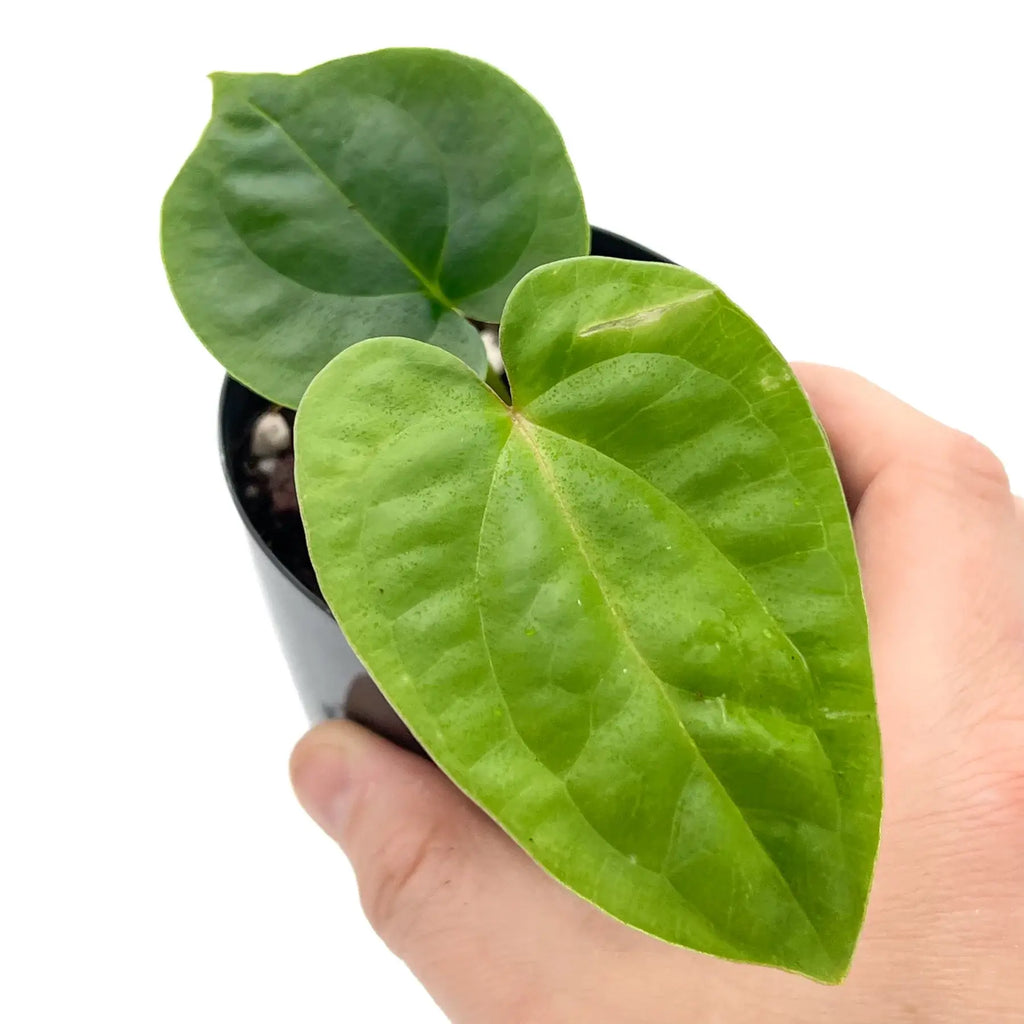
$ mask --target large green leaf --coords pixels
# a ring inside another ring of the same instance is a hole
[[[162,251],[174,295],[194,331],[234,377],[276,402],[295,406],[311,378],[339,351],[368,337],[395,333],[433,343],[456,354],[482,375],[487,361],[478,333],[465,317],[496,322],[510,290],[527,271],[550,261],[587,252],[589,232],[578,184],[556,128],[536,101],[493,67],[450,52],[424,49],[390,49],[333,61],[297,75],[214,75],[214,113],[197,147],[168,191],[162,211]]]
[[[316,378],[298,409],[296,478],[312,556],[327,601],[359,656],[433,759],[553,875],[615,917],[670,941],[730,958],[777,965],[831,982],[845,975],[861,923],[876,853],[880,811],[880,754],[864,609],[847,508],[825,439],[789,367],[754,323],[708,282],[678,267],[585,257],[542,268],[524,279],[509,299],[500,336],[515,403],[510,409],[451,355],[407,339],[377,338],[343,353]]]

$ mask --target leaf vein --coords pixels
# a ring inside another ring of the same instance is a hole
[[[550,464],[531,435],[531,428],[544,429],[531,424],[520,416],[514,416],[514,422],[533,455],[541,475],[548,487],[578,548],[585,565],[618,627],[622,640],[657,683],[659,692],[686,741],[691,745],[707,771],[727,795],[737,810],[755,844],[775,870],[796,906],[800,910],[825,952],[831,955],[807,909],[799,899],[777,861],[771,855],[718,776],[713,770],[677,713],[665,683],[637,646],[621,612],[609,596],[606,583],[598,572],[590,556],[582,535],[565,501]]]
[[[280,121],[250,98],[246,98],[245,103],[277,130],[292,147],[306,166],[333,190],[345,203],[348,209],[358,216],[370,231],[417,279],[430,297],[449,309],[458,312],[454,304],[444,294],[437,283],[430,280],[368,216],[365,212],[317,162],[306,151],[284,126]]]

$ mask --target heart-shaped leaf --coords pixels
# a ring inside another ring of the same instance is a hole
[[[776,965],[832,982],[845,975],[861,923],[876,853],[880,811],[880,753],[864,609],[848,513],[825,438],[788,366],[755,324],[708,282],[679,267],[583,257],[542,268],[524,279],[509,299],[500,339],[515,402],[510,409],[451,355],[407,339],[375,339],[343,353],[316,378],[299,408],[296,437],[299,496],[317,577],[336,618],[378,684],[437,763],[555,877],[615,917],[664,939],[725,957]]]
[[[392,49],[337,60],[296,75],[214,75],[214,113],[198,145],[167,193],[162,212],[162,252],[174,294],[190,326],[234,377],[274,401],[294,407],[309,381],[339,351],[368,337],[399,333],[452,351],[482,375],[487,361],[478,332],[465,318],[496,322],[510,290],[526,272],[544,263],[588,251],[589,232],[579,187],[556,127],[537,102],[503,74],[481,62],[440,50]]]

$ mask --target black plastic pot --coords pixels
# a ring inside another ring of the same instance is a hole
[[[419,749],[410,732],[382,695],[349,646],[319,592],[308,561],[302,529],[296,514],[293,518],[295,531],[287,531],[283,539],[279,528],[272,539],[267,528],[268,521],[244,494],[249,479],[245,467],[247,438],[253,421],[270,406],[268,401],[227,377],[222,390],[219,415],[221,460],[235,505],[247,529],[256,568],[284,654],[310,722],[346,716],[409,748]],[[670,261],[620,236],[593,227],[591,254],[652,262]]]

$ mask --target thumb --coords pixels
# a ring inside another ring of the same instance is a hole
[[[317,726],[298,743],[291,760],[292,781],[299,801],[321,828],[341,846],[353,865],[366,918],[395,954],[404,959],[452,1021],[512,1022],[572,1019],[572,1012],[560,1017],[551,1013],[564,997],[569,957],[577,957],[595,938],[594,918],[615,936],[629,931],[601,914],[548,877],[429,761],[396,747],[350,721],[333,720]],[[579,976],[573,983],[577,1008]]]
[[[717,961],[653,939],[610,918],[549,877],[430,762],[397,747],[349,721],[334,720],[314,727],[296,746],[291,762],[292,782],[302,806],[343,849],[354,867],[366,916],[390,948],[405,961],[454,1024],[539,1024],[577,1020],[608,1021],[645,1020],[649,1024],[678,1019],[678,1000],[684,1000],[691,1019],[761,1020],[762,1000],[750,1000],[753,991],[783,1002],[806,980],[787,975],[765,980],[763,969]]]

